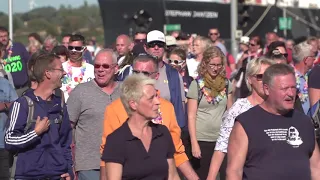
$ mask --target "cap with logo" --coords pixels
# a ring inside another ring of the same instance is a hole
[[[154,42],[156,41],[166,43],[166,41],[165,36],[163,32],[156,30],[152,30],[154,31],[150,31],[147,35],[147,43]]]

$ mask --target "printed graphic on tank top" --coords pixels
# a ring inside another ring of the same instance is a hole
[[[251,109],[238,116],[236,119],[243,127],[248,137],[248,150],[243,172],[243,179],[246,180],[283,180],[287,179],[294,180],[311,180],[310,167],[309,161],[315,146],[314,130],[310,118],[298,111],[293,111],[284,116],[276,115],[269,113],[259,106],[256,106]]]

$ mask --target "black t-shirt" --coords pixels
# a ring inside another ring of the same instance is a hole
[[[285,116],[275,115],[266,111],[258,105],[252,108],[246,112],[238,116],[236,119],[243,127],[248,137],[249,142],[248,147],[248,151],[243,172],[243,180],[310,180],[311,180],[310,164],[309,160],[315,147],[315,139],[313,126],[309,117],[298,111],[294,110],[289,113]]]
[[[131,131],[126,120],[126,122],[122,126],[112,133],[107,137],[106,143],[103,154],[101,159],[107,163],[109,162],[118,163],[123,165],[122,179],[125,180],[129,179],[150,180],[160,180],[167,179],[168,175],[168,166],[167,159],[173,158],[175,150],[171,136],[166,126],[150,123],[152,130],[152,138],[148,153],[145,149],[143,144],[140,139],[132,135]]]
[[[318,65],[314,67],[313,68],[310,73],[308,79],[308,86],[309,88],[320,89],[320,65]]]

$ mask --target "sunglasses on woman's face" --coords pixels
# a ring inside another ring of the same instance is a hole
[[[168,60],[169,64],[180,65],[183,63],[183,60],[172,60],[170,59]]]
[[[83,50],[83,46],[68,46],[68,50],[71,51],[76,51],[81,52]]]
[[[262,81],[263,77],[263,74],[255,74],[257,75],[253,75],[257,80],[258,81]]]

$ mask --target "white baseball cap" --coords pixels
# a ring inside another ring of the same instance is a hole
[[[150,31],[147,35],[147,43],[149,43],[155,41],[159,41],[165,43],[166,43],[165,36],[163,32],[156,30],[152,30],[154,31]]]
[[[249,44],[250,38],[246,36],[244,36],[240,38],[240,44],[250,45]]]

